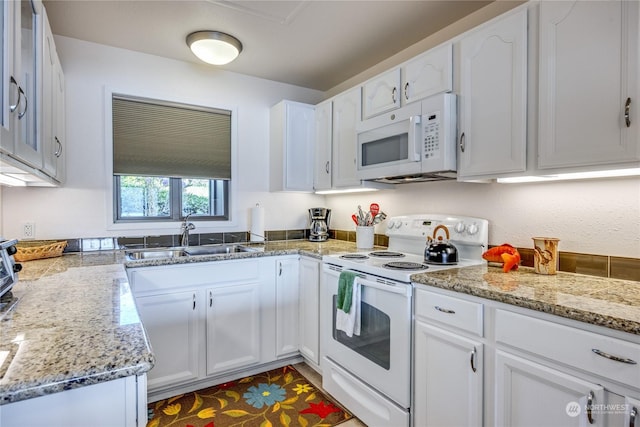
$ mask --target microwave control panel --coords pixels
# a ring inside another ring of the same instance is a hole
[[[440,153],[440,118],[441,114],[440,111],[435,111],[423,115],[423,119],[424,139],[423,138],[424,148],[423,152],[425,159],[434,159],[439,157]]]

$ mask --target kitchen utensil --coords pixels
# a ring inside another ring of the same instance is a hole
[[[373,223],[374,225],[379,223],[385,220],[387,216],[384,212],[379,212],[379,213],[375,215],[373,219]]]
[[[363,211],[360,205],[358,205],[358,218],[361,224],[365,224],[364,223],[365,216]]]
[[[425,249],[424,256],[425,262],[429,264],[436,264],[440,265],[457,264],[458,260],[458,253],[457,249],[453,244],[449,243],[449,231],[447,227],[443,225],[439,225],[434,229],[433,236],[428,238],[427,245]],[[446,237],[445,241],[442,240],[442,236],[437,236],[439,230],[444,230]]]
[[[379,205],[376,203],[372,203],[370,206],[370,211],[372,216],[375,217],[379,212]]]
[[[371,226],[372,224],[373,218],[371,212],[367,212],[365,216],[365,220],[364,225],[367,226]]]
[[[357,227],[359,224],[358,217],[354,214],[353,213],[351,217],[352,219],[356,225]]]

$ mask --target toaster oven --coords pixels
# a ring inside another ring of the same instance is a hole
[[[12,240],[4,240],[0,238],[0,297],[11,290],[14,285],[18,280],[18,273],[22,268],[21,264],[15,263],[14,256],[13,256],[17,251],[15,246],[19,240],[14,239]]]

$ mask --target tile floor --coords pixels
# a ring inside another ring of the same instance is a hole
[[[292,365],[306,378],[312,383],[312,385],[326,393],[321,387],[322,379],[321,375],[308,365],[304,362]],[[340,427],[368,427],[358,419],[355,417],[341,424],[340,423]]]

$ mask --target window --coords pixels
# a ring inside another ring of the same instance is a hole
[[[156,221],[178,221],[189,214],[197,218],[212,220],[229,220],[229,182],[231,178],[231,111],[123,96],[114,94],[112,98],[113,130],[114,216],[115,222]]]

